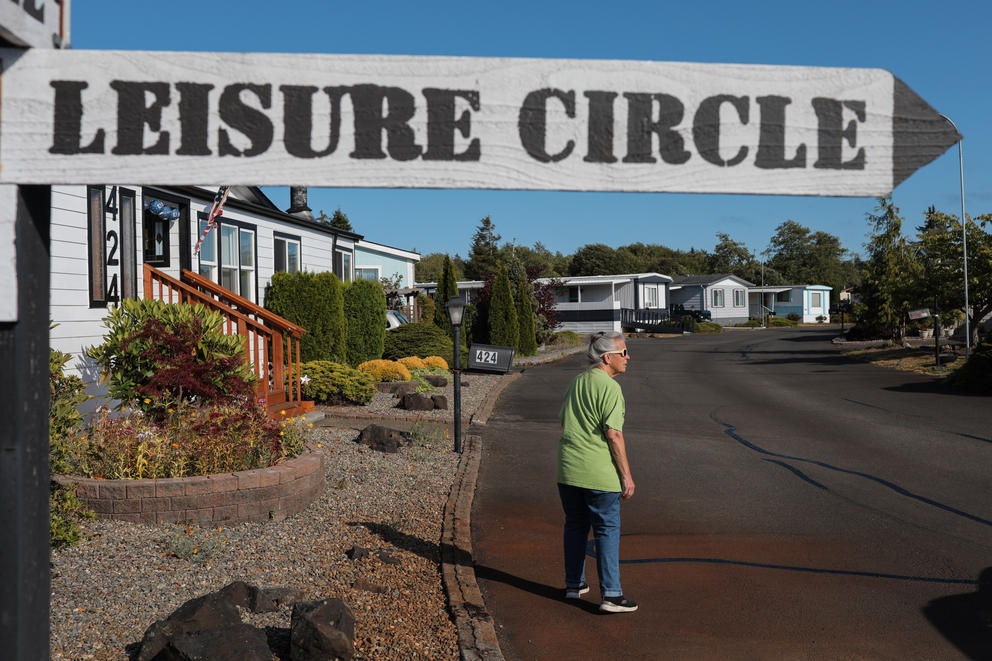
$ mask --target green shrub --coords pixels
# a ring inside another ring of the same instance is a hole
[[[491,345],[516,347],[518,340],[518,331],[517,314],[511,290],[510,281],[504,267],[500,265],[493,283],[492,294],[489,303],[489,337]]]
[[[793,327],[798,325],[797,321],[791,319],[779,317],[770,317],[768,323],[768,327]]]
[[[786,316],[787,319],[793,321],[798,322],[802,319],[798,313],[788,313]]]
[[[680,324],[683,332],[696,332],[698,324],[697,320],[691,316],[683,316],[680,320]]]
[[[82,432],[80,428],[83,418],[77,407],[90,398],[85,392],[85,385],[78,376],[64,374],[65,364],[71,359],[71,355],[50,349],[50,392],[49,415],[50,450],[50,470],[52,474],[65,473],[69,467],[67,461],[71,446]]]
[[[518,355],[528,356],[537,355],[537,344],[534,319],[535,315],[530,288],[525,278],[518,282],[516,302],[517,306],[518,340],[516,347]]]
[[[425,294],[421,293],[416,293],[415,303],[420,312],[421,317],[420,321],[433,321],[436,307],[434,300]],[[413,322],[414,318],[409,320]]]
[[[255,378],[252,368],[244,359],[244,338],[223,332],[224,319],[220,314],[199,305],[171,304],[153,300],[126,299],[103,320],[107,332],[101,345],[89,348],[86,353],[102,367],[101,382],[107,382],[109,398],[119,400],[118,408],[131,405],[158,416],[163,415],[162,402],[190,401],[195,398],[201,401],[224,401],[249,395]]]
[[[50,523],[50,545],[53,549],[76,544],[81,538],[78,523],[83,520],[95,518],[95,513],[85,508],[84,504],[77,498],[73,490],[52,482],[49,491]]]
[[[266,309],[307,330],[300,340],[300,361],[327,360],[345,361],[347,356],[347,323],[345,318],[342,285],[335,275],[324,272],[316,274],[304,271],[291,274],[282,272],[274,274],[266,291],[265,302]]]
[[[757,319],[750,319],[745,322],[739,323],[732,325],[735,327],[746,327],[750,328],[759,327],[762,325],[761,321]]]
[[[347,347],[348,363],[354,366],[369,360],[377,359],[382,356],[386,326],[386,298],[381,284],[377,281],[360,279],[348,286],[344,293],[344,309],[347,322]]]
[[[386,333],[383,358],[389,360],[396,360],[408,356],[417,356],[423,358],[429,356],[440,356],[450,363],[452,355],[452,339],[448,336],[430,320],[416,323],[405,324]]]
[[[695,332],[700,333],[718,333],[722,332],[723,328],[720,324],[714,322],[705,321],[697,323]]]
[[[304,397],[316,402],[334,405],[341,404],[367,404],[372,401],[376,392],[373,379],[370,375],[359,371],[343,364],[326,361],[313,361],[302,364],[302,371],[308,380],[302,387]]]
[[[583,344],[582,338],[575,332],[568,330],[554,332],[546,343],[551,346],[574,346]]]
[[[437,285],[433,318],[435,324],[450,336],[451,332],[451,324],[449,314],[446,306],[449,299],[458,294],[457,285],[453,265],[449,256],[445,254],[441,275]]]

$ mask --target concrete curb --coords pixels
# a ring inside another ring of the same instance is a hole
[[[492,617],[488,612],[475,576],[471,539],[471,511],[481,458],[481,436],[467,435],[453,485],[445,508],[441,542],[441,569],[450,611],[456,627],[462,661],[503,661]]]

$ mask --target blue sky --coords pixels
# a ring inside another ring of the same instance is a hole
[[[72,46],[77,49],[346,53],[610,59],[887,68],[940,112],[952,118],[964,136],[966,208],[969,216],[992,212],[992,39],[992,3],[982,0],[939,2],[862,0],[815,3],[789,1],[746,3],[717,0],[695,3],[569,0],[469,2],[203,1],[174,0],[158,4],[118,0],[76,0],[72,4]],[[478,221],[489,214],[504,240],[532,246],[536,241],[567,254],[590,242],[620,246],[638,241],[682,248],[713,249],[716,232],[725,232],[757,253],[765,249],[777,226],[786,219],[838,236],[846,249],[862,253],[868,227],[864,216],[876,206],[874,199],[727,195],[456,190],[310,189],[309,202],[314,211],[341,208],[368,239],[426,254],[438,251],[465,254]],[[957,216],[960,212],[958,150],[954,147],[896,188],[894,198],[912,230],[929,204]],[[265,189],[283,209],[289,205],[288,188]]]

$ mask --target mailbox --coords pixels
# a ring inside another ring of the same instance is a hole
[[[506,373],[510,368],[515,351],[514,347],[477,344],[472,344],[469,349],[468,364],[468,369],[472,370],[502,373]]]

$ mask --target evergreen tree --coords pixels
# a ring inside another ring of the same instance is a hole
[[[498,264],[489,303],[488,319],[489,323],[489,338],[492,345],[516,347],[518,340],[518,328],[517,315],[511,290],[510,280],[503,266]]]
[[[518,340],[516,346],[518,355],[528,356],[537,354],[537,345],[534,318],[533,296],[526,278],[522,278],[518,281],[516,301],[517,309]]]
[[[880,199],[874,213],[867,214],[867,218],[874,228],[866,245],[867,258],[863,265],[861,285],[858,290],[862,303],[857,312],[866,334],[888,338],[894,337],[898,334],[903,318],[919,294],[913,290],[913,272],[917,265],[912,250],[902,234],[902,219],[890,196]]]
[[[489,216],[485,216],[481,221],[473,237],[468,259],[465,265],[465,277],[470,280],[484,280],[487,274],[495,271],[499,262],[499,251],[498,242],[503,237],[495,232],[495,227]]]
[[[454,269],[451,259],[445,254],[442,266],[441,278],[438,280],[435,298],[435,304],[433,321],[436,325],[450,335],[451,331],[451,326],[450,317],[447,308],[447,303],[450,298],[458,295],[457,285],[454,274]]]
[[[315,219],[316,222],[334,227],[346,231],[354,231],[349,219],[347,215],[338,207],[330,218],[323,210],[320,210],[318,215]]]

